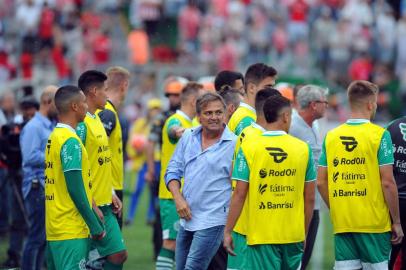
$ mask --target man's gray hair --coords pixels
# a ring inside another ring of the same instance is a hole
[[[219,101],[222,103],[224,111],[226,109],[226,105],[223,98],[218,94],[209,92],[210,93],[206,93],[198,97],[198,98],[196,101],[196,111],[198,115],[200,115],[204,107],[206,107],[210,102]]]
[[[298,92],[296,98],[296,100],[298,104],[301,109],[307,108],[310,103],[314,101],[320,101],[321,99],[325,99],[328,94],[328,89],[314,85],[306,85],[302,87],[301,87]]]

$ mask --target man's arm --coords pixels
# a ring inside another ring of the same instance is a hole
[[[167,130],[165,130],[163,131],[168,133],[167,134],[171,143],[173,144],[177,143],[180,138],[185,130],[185,128],[183,128],[181,123],[178,119],[174,118],[173,118],[171,119],[170,119],[168,124],[167,126]]]
[[[328,186],[328,178],[327,167],[320,166],[318,167],[317,180],[317,187],[320,194],[322,198],[326,204],[329,209],[330,207],[329,203]]]
[[[61,158],[63,171],[68,192],[73,202],[90,230],[92,236],[93,236],[97,239],[103,238],[105,233],[101,222],[97,218],[89,204],[86,193],[83,181],[81,164],[82,156],[80,144],[75,138],[70,138],[63,146],[61,152]]]
[[[237,181],[236,187],[232,196],[230,205],[230,209],[226,225],[224,231],[224,241],[223,245],[226,250],[230,255],[235,256],[234,249],[233,241],[231,236],[231,232],[232,232],[237,221],[240,216],[242,210],[245,202],[249,187],[248,182],[242,181]]]
[[[397,186],[393,176],[393,170],[392,165],[385,165],[380,167],[380,172],[382,187],[386,203],[389,209],[392,220],[392,238],[391,240],[393,244],[397,244],[401,243],[403,237],[403,233],[402,228],[400,223],[399,204]]]
[[[308,146],[308,162],[306,170],[305,181],[304,191],[305,223],[305,230],[306,236],[308,231],[308,230],[312,217],[314,209],[315,197],[316,176],[316,172],[315,167],[312,151],[309,145]]]
[[[149,139],[146,145],[146,156],[147,172],[145,176],[145,180],[146,178],[147,182],[152,183],[156,177],[159,172],[155,172],[155,159],[154,155],[155,147],[156,142],[154,142],[150,140]]]
[[[103,125],[108,136],[109,137],[114,130],[117,124],[116,121],[116,116],[114,112],[108,109],[104,109],[98,113],[98,115],[103,124]]]
[[[322,150],[319,159],[318,169],[317,176],[317,187],[320,194],[322,198],[326,204],[329,209],[330,207],[329,203],[328,188],[328,179],[327,162],[326,149],[325,142],[326,140],[324,139],[322,147]]]
[[[44,149],[41,149],[41,140],[40,136],[41,132],[37,127],[31,125],[24,127],[20,136],[20,143],[22,158],[22,164],[25,166],[37,166],[35,167],[43,166],[45,161],[45,154]]]
[[[385,201],[389,209],[392,220],[392,238],[391,240],[393,244],[397,244],[401,242],[403,237],[403,232],[400,223],[399,205],[398,196],[398,192],[396,183],[394,179],[393,172],[393,168],[394,158],[393,153],[392,142],[390,134],[386,129],[381,139],[380,146],[378,150],[378,158],[379,168],[381,180],[382,189],[384,194]]]
[[[167,186],[170,191],[173,195],[176,206],[177,212],[180,218],[184,219],[189,220],[192,218],[192,214],[189,206],[187,202],[184,198],[180,191],[181,185],[180,181],[177,179],[173,179],[171,180],[170,180]]]
[[[241,213],[249,188],[249,180],[250,172],[248,164],[245,156],[242,150],[242,147],[240,147],[236,156],[232,174],[233,181],[237,181],[236,186],[231,201],[230,205],[230,209],[225,228],[224,233],[224,241],[223,245],[226,250],[230,255],[234,256],[236,255],[233,250],[234,249],[233,240],[231,236],[231,233]]]
[[[244,129],[249,126],[255,121],[252,117],[246,116],[240,121],[236,127],[235,133],[238,137]]]

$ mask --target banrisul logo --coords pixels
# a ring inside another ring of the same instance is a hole
[[[345,149],[347,152],[351,152],[357,147],[358,143],[354,137],[350,136],[340,136],[342,143],[345,147]]]
[[[403,136],[403,140],[406,141],[406,124],[404,123],[400,123],[399,125],[400,131]]]
[[[281,148],[267,147],[266,149],[273,158],[275,163],[280,163],[284,161],[287,158],[288,154],[282,149]]]

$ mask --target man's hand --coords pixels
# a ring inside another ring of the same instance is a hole
[[[236,253],[234,251],[234,246],[232,237],[230,232],[224,231],[224,238],[223,245],[229,255],[230,254],[232,256],[236,256]]]
[[[146,174],[145,175],[145,180],[150,184],[152,184],[154,182],[155,178],[155,172],[151,170],[148,170]]]
[[[99,234],[97,235],[93,235],[90,237],[94,240],[98,240],[97,241],[101,240],[105,237],[106,233],[104,230]]]
[[[393,245],[396,245],[401,243],[404,235],[402,228],[400,223],[396,223],[392,224],[392,236],[391,241]]]
[[[181,197],[176,198],[175,201],[177,212],[180,218],[187,220],[190,220],[192,217],[191,211],[189,207],[189,206],[184,198],[180,196]]]
[[[101,222],[104,223],[104,216],[101,210],[97,207],[95,203],[93,205],[93,209],[94,211],[97,215]]]
[[[121,217],[122,211],[122,203],[120,199],[118,198],[116,194],[113,194],[112,199],[112,205],[113,213],[118,215],[118,217]]]
[[[177,128],[176,128],[175,132],[175,136],[178,138],[180,138],[183,134],[185,130],[185,128],[179,127]]]

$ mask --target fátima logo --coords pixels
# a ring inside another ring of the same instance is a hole
[[[336,172],[334,173],[333,174],[333,182],[336,183],[338,179],[339,173],[340,172]]]
[[[261,195],[267,190],[265,189],[269,186],[266,184],[260,184],[258,187],[258,191]]]
[[[288,154],[282,149],[281,148],[267,147],[268,148],[264,148],[269,152],[270,156],[272,156],[275,163],[280,163],[282,162],[287,158]]]
[[[345,147],[345,149],[347,152],[351,152],[357,147],[358,143],[355,139],[354,137],[350,136],[340,136],[342,143]]]

